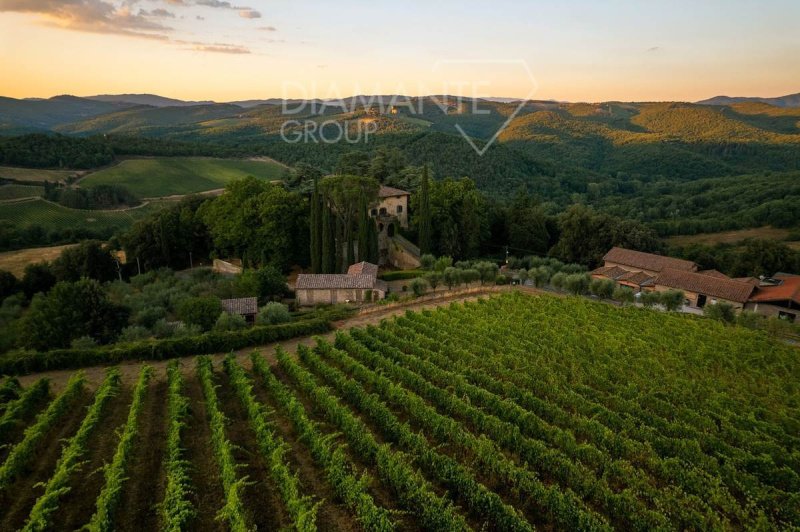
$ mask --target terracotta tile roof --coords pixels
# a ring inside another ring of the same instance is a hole
[[[705,275],[706,275],[723,279],[731,279],[730,277],[719,271],[715,269],[711,269],[707,270],[703,270],[696,272]]]
[[[668,268],[659,273],[655,280],[655,285],[698,293],[713,297],[735,302],[743,303],[748,300],[755,287],[751,284],[730,279],[725,279],[693,272]]]
[[[692,271],[696,270],[697,266],[694,262],[680,259],[636,251],[617,247],[613,247],[603,258],[604,261],[615,263],[637,269],[659,272],[667,268],[686,271]]]
[[[598,275],[606,277],[610,279],[616,279],[620,276],[631,272],[617,266],[613,266],[605,267],[605,266],[596,269],[589,273],[592,275]]]
[[[639,271],[640,272],[629,272],[617,278],[618,281],[623,281],[633,283],[641,286],[645,283],[654,279],[653,276],[647,274],[647,273]]]
[[[392,187],[381,185],[378,193],[378,197],[381,198],[397,196],[410,196],[410,193],[406,191]]]
[[[352,275],[346,274],[298,274],[295,289],[370,289],[374,287],[376,283],[376,277],[365,274]]]
[[[751,284],[755,286],[759,286],[761,282],[759,278],[753,277],[741,277],[737,278],[732,279],[734,280]]]
[[[224,299],[221,303],[224,311],[233,314],[246,315],[258,313],[258,303],[256,297],[248,297],[246,298]]]
[[[789,277],[780,277],[781,284],[774,286],[762,286],[757,288],[754,294],[749,300],[760,302],[791,300],[800,304],[800,276],[791,276]]]
[[[357,263],[349,266],[347,273],[349,275],[359,275],[363,274],[370,275],[377,278],[378,270],[378,266],[374,264],[367,262],[362,261],[362,262]]]

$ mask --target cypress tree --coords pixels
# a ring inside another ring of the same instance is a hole
[[[374,221],[370,220],[371,222],[368,227],[368,244],[367,261],[377,265],[379,262],[379,247],[377,227]]]
[[[345,241],[347,237],[345,228],[340,218],[337,216],[335,219],[335,237],[332,242],[334,246],[334,266],[331,273],[342,273],[343,253],[342,245],[347,243]]]
[[[363,194],[360,198],[358,229],[358,261],[369,261],[369,250],[370,246],[369,241],[369,226],[374,225],[374,221],[368,216],[368,208],[365,196]]]
[[[424,165],[420,189],[420,197],[418,219],[418,242],[421,254],[427,254],[432,252],[433,243],[432,240],[432,225],[430,207],[429,187],[428,166]]]
[[[311,235],[311,268],[313,273],[321,273],[322,269],[322,208],[318,186],[318,179],[314,178],[314,187],[311,199],[310,226]]]
[[[322,273],[334,273],[334,268],[335,260],[334,256],[335,244],[335,236],[333,232],[332,221],[332,215],[329,211],[324,197],[323,196],[320,207],[321,225],[321,260],[320,269]]]

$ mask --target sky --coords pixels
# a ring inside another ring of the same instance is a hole
[[[480,2],[439,0],[414,1],[210,0],[0,0],[0,95],[17,98],[129,93],[152,93],[180,99],[227,101],[267,98],[332,98],[360,94],[449,94],[576,101],[695,101],[716,95],[747,96],[776,96],[800,92],[800,0],[670,0],[626,1],[620,0],[504,1]]]

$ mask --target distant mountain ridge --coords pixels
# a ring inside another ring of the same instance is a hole
[[[117,94],[115,95],[109,94],[90,96],[85,97],[86,99],[105,102],[115,102],[139,105],[146,105],[154,107],[194,106],[195,105],[207,105],[217,103],[211,100],[199,101],[187,101],[165,97],[153,94]]]
[[[763,103],[779,107],[800,107],[800,93],[793,94],[779,97],[768,98],[760,97],[740,97],[718,96],[696,102],[697,104],[712,105],[731,105],[739,103]]]

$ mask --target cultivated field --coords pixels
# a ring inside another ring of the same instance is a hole
[[[44,188],[40,186],[19,185],[13,184],[9,184],[7,185],[0,185],[0,201],[5,200],[10,200],[28,197],[39,196],[43,196]]]
[[[783,241],[793,232],[789,229],[769,227],[761,227],[748,229],[726,231],[714,233],[703,233],[692,235],[685,235],[673,236],[666,239],[668,244],[679,246],[684,246],[692,244],[699,244],[714,245],[719,243],[730,244],[735,244],[747,239],[767,239]]]
[[[697,317],[610,306],[583,299],[513,294],[406,315],[371,327],[339,332],[332,343],[320,341],[312,349],[301,344],[297,353],[254,354],[244,366],[233,355],[216,367],[208,356],[172,363],[164,373],[144,366],[135,382],[123,380],[113,367],[99,387],[90,390],[80,372],[50,400],[45,382],[33,381],[23,392],[5,385],[0,438],[11,445],[0,449],[0,530],[76,529],[88,524],[90,530],[286,530],[514,530],[701,529],[780,528],[800,525],[799,351],[756,332]]]
[[[150,202],[137,208],[122,210],[87,210],[73,209],[40,199],[0,204],[0,221],[7,221],[20,228],[36,225],[42,228],[47,232],[56,231],[88,229],[97,232],[112,231],[128,227],[136,220],[141,218],[162,207],[165,202]]]
[[[116,184],[123,185],[140,197],[159,197],[195,193],[222,188],[231,181],[251,175],[258,178],[268,180],[281,179],[284,167],[278,163],[264,160],[238,160],[189,157],[130,159],[124,160],[117,165],[92,173],[80,181],[82,188],[102,184]]]
[[[73,246],[74,244],[66,245],[25,249],[5,252],[0,252],[0,270],[8,271],[21,278],[27,265],[44,261],[51,262],[60,256],[63,250]]]
[[[55,182],[63,181],[72,176],[82,173],[81,171],[71,170],[53,170],[35,169],[11,167],[6,167],[0,166],[0,178],[11,179],[21,181],[38,181],[42,182],[46,181]]]

